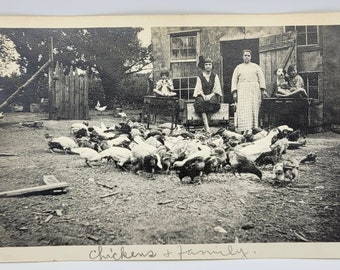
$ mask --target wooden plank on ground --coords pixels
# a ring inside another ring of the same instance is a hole
[[[45,191],[49,191],[64,189],[69,186],[68,185],[66,182],[61,182],[59,183],[51,184],[34,187],[19,189],[10,191],[0,192],[0,198],[3,197],[9,197],[13,196],[26,195],[34,193],[37,193]]]

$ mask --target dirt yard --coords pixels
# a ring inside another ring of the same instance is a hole
[[[42,185],[43,175],[53,175],[61,182],[67,182],[69,186],[66,193],[4,198],[0,198],[0,247],[21,246],[92,245],[154,244],[229,243],[292,242],[306,241],[315,242],[340,242],[340,181],[340,135],[331,132],[308,135],[306,146],[295,150],[288,150],[288,154],[299,158],[311,152],[317,152],[317,163],[300,166],[300,174],[296,187],[276,187],[271,184],[272,175],[271,168],[263,169],[263,181],[258,180],[256,176],[244,174],[236,178],[231,173],[210,174],[201,185],[183,184],[173,171],[171,175],[157,174],[154,180],[128,172],[124,172],[115,168],[110,164],[103,164],[91,168],[86,166],[84,161],[77,156],[50,152],[43,136],[47,132],[56,136],[69,135],[71,124],[78,121],[49,121],[46,114],[18,113],[8,113],[0,122],[0,152],[16,154],[18,156],[0,157],[0,191],[5,191]],[[108,125],[120,122],[108,114],[96,114],[92,112],[90,124],[103,122]],[[21,125],[20,121],[43,121],[43,128],[32,128]],[[218,228],[222,228],[227,232],[218,232]],[[100,198],[108,193],[112,196]],[[97,183],[107,184],[107,188]]]

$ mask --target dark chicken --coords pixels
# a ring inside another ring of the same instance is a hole
[[[262,177],[262,173],[257,167],[254,162],[250,160],[246,157],[236,153],[235,151],[229,151],[227,154],[229,165],[230,163],[232,173],[236,176],[236,171],[240,176],[242,172],[243,173],[250,173],[254,174],[260,178],[261,181]]]
[[[255,164],[258,166],[265,166],[270,165],[270,164],[274,166],[280,159],[280,149],[279,145],[275,147],[269,152],[265,152],[263,153],[255,160]]]
[[[174,163],[174,169],[176,169],[178,173],[178,175],[181,181],[185,177],[190,177],[192,183],[193,181],[194,183],[194,178],[200,176],[202,176],[205,168],[205,162],[203,157],[197,157],[187,161],[182,165],[184,166],[177,167]]]

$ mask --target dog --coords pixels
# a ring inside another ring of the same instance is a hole
[[[289,89],[287,73],[285,69],[283,68],[279,68],[274,71],[274,75],[276,75],[276,87],[275,92],[278,94],[286,95],[290,93]]]

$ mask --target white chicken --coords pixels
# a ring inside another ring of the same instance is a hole
[[[54,152],[55,152],[55,149],[63,150],[65,154],[73,148],[77,148],[79,147],[77,143],[71,138],[63,136],[62,136],[55,138],[52,136],[48,134],[45,134],[45,139],[47,142],[50,150]]]
[[[97,111],[102,112],[106,110],[107,106],[101,106],[100,102],[99,101],[98,99],[96,106],[95,107],[95,108]]]
[[[87,166],[92,167],[91,163],[89,162],[96,162],[101,160],[101,155],[96,151],[90,148],[86,147],[81,147],[77,148],[72,148],[71,151],[73,153],[79,154],[81,158],[85,159],[85,162]]]
[[[274,137],[283,132],[293,130],[286,125],[283,125],[278,127],[271,130],[270,131],[267,136],[261,139],[255,141],[247,145],[240,144],[235,147],[235,151],[236,149],[241,155],[245,156],[250,160],[254,161],[263,153],[269,152],[272,150],[271,146],[273,142]]]
[[[131,161],[132,153],[129,149],[121,147],[117,147],[113,146],[101,152],[100,153],[101,158],[106,158],[109,160],[111,159],[115,161],[116,165],[125,170],[124,166],[127,162]]]

